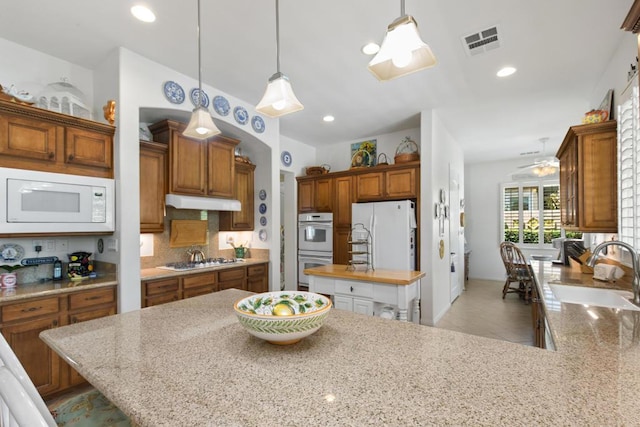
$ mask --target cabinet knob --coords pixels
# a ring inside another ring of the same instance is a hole
[[[68,156],[68,160],[70,161],[73,161],[74,160],[74,156],[75,155],[71,154]]]
[[[54,152],[50,152],[48,155],[49,160],[50,159],[53,159],[55,157],[55,153]]]
[[[58,321],[56,320],[55,319],[52,323],[53,326],[56,327],[58,326]]]
[[[75,316],[71,318],[71,323],[75,324],[76,323],[78,322],[77,316],[76,318]]]

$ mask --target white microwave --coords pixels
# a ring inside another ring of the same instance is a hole
[[[107,233],[114,231],[115,200],[113,179],[92,177],[7,168],[0,168],[0,201],[4,202],[4,208],[0,208],[0,234],[15,233]]]

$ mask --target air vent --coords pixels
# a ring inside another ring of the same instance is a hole
[[[500,47],[500,43],[498,33],[498,26],[494,26],[484,30],[462,37],[462,41],[467,55],[474,56]]]
[[[540,153],[540,150],[537,150],[535,151],[522,152],[518,154],[521,156],[526,156]]]

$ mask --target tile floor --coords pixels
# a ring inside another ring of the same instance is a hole
[[[502,294],[503,282],[471,279],[466,282],[466,290],[455,300],[450,309],[436,325],[436,327],[496,339],[533,346],[534,340],[530,305],[525,305],[523,301],[517,294],[509,293],[503,301]]]

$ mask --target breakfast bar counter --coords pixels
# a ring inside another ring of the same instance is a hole
[[[640,384],[638,347],[631,339],[618,349],[616,359],[609,345],[589,349],[576,347],[577,352],[551,351],[414,324],[394,321],[333,309],[319,331],[291,346],[275,346],[252,336],[239,324],[232,307],[235,301],[252,294],[231,288],[224,291],[45,331],[40,337],[140,426],[216,426],[303,425],[344,426],[382,425],[405,426],[444,425],[639,425],[640,417],[636,402]]]

